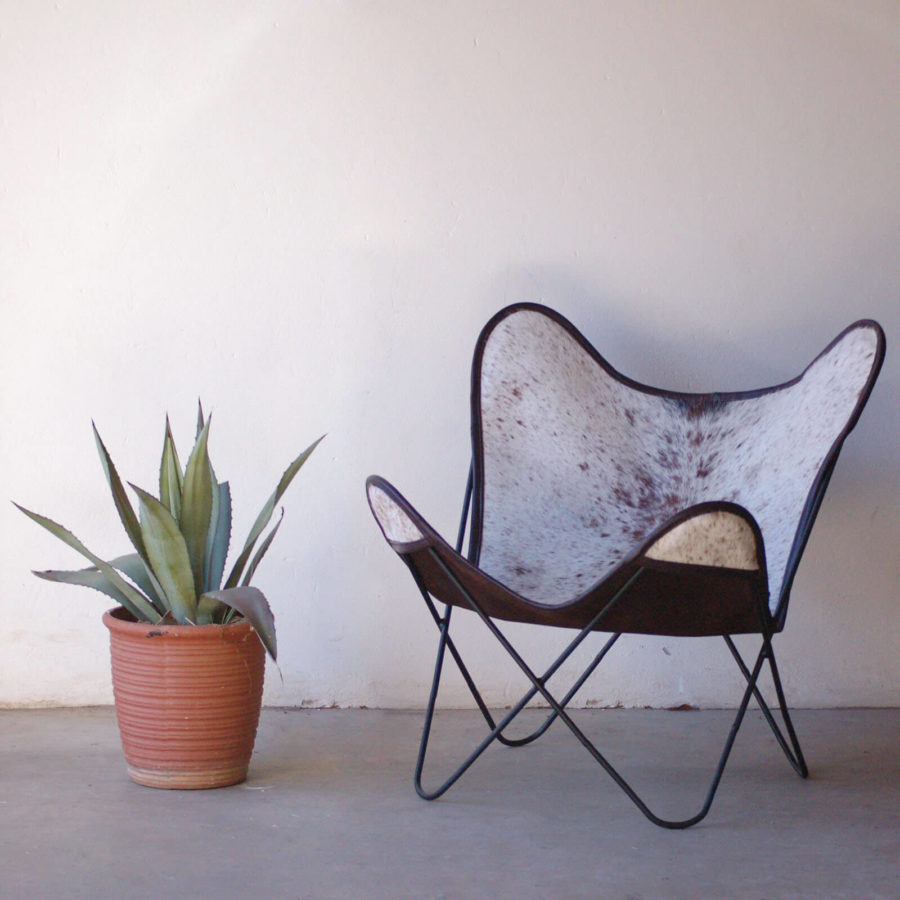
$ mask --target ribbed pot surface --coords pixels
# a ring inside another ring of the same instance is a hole
[[[259,720],[266,654],[257,634],[244,619],[226,626],[154,625],[134,621],[128,612],[120,608],[104,613],[103,620],[110,632],[113,687],[121,739],[130,777],[142,785],[163,788],[194,789],[221,787],[245,780]]]

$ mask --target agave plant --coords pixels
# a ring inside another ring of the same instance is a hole
[[[211,417],[204,419],[202,405],[198,412],[196,440],[186,466],[182,470],[167,415],[157,497],[129,482],[139,502],[137,515],[110,456],[95,426],[94,436],[117,511],[135,552],[106,561],[89,550],[67,529],[52,520],[15,504],[23,513],[92,562],[92,567],[74,571],[47,570],[33,573],[46,580],[89,587],[110,596],[138,620],[154,623],[166,620],[179,624],[227,623],[237,612],[250,621],[274,661],[277,651],[274,618],[264,594],[249,584],[280,526],[284,513],[257,547],[257,543],[270,522],[280,498],[322,438],[317,440],[292,461],[257,517],[226,579],[224,575],[231,534],[231,496],[229,482],[218,482],[209,459],[208,444]]]

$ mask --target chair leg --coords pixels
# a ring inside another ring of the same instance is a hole
[[[514,739],[505,738],[502,733],[524,707],[540,692],[552,700],[543,685],[558,669],[593,630],[595,625],[621,598],[640,576],[637,572],[585,628],[581,630],[539,680],[524,663],[504,638],[500,636],[519,665],[524,667],[534,685],[522,698],[499,722],[495,722],[449,634],[452,607],[446,606],[444,616],[440,615],[418,572],[410,565],[411,571],[441,634],[414,778],[416,792],[425,799],[435,799],[445,793],[491,743],[497,740],[510,746],[520,746],[534,740],[546,731],[562,711],[562,706],[569,701],[596,668],[619,637],[618,633],[610,638],[560,704],[553,700],[553,708],[545,721],[536,731],[524,738]],[[490,729],[489,734],[453,774],[435,790],[429,791],[422,786],[422,773],[430,735],[446,650],[449,650]],[[489,618],[485,617],[491,628],[497,630]]]
[[[530,682],[532,686],[498,723],[494,723],[467,670],[462,666],[464,676],[490,726],[490,732],[463,763],[435,790],[427,792],[422,785],[422,776],[445,653],[448,648],[458,664],[463,662],[449,636],[450,607],[442,619],[427,591],[423,589],[422,593],[441,631],[439,649],[415,774],[415,784],[418,795],[426,799],[435,799],[445,793],[485,750],[490,744],[499,739],[504,730],[536,695],[540,694],[552,709],[544,725],[522,742],[528,742],[543,733],[556,718],[562,720],[577,739],[648,819],[658,826],[671,829],[687,828],[702,820],[709,812],[737,734],[752,696],[760,699],[757,682],[765,661],[773,662],[770,636],[766,635],[752,670],[748,670],[738,655],[747,684],[703,803],[698,813],[686,819],[668,820],[656,815],[575,723],[565,709],[566,704],[594,670],[618,637],[614,635],[563,699],[559,701],[546,689],[546,683],[639,577],[640,570],[595,618],[580,632],[547,670],[540,677],[529,667],[493,621],[489,618],[435,553],[434,559]],[[420,588],[425,587],[417,576]]]
[[[809,772],[788,708],[771,641],[769,635],[764,648],[772,676],[781,715],[787,735],[786,739],[757,685],[753,690],[753,694],[778,743],[792,767],[801,778],[807,778]],[[750,674],[733,641],[729,636],[724,636],[726,643],[746,679],[750,679]]]
[[[608,652],[621,636],[621,633],[613,633],[599,652],[566,694],[559,702],[560,708],[565,708],[571,700],[596,669],[603,660]],[[505,745],[511,747],[523,746],[532,742],[544,734],[558,717],[556,710],[552,710],[543,723],[534,731],[525,737],[517,739],[509,739],[498,733],[498,740]]]
[[[459,652],[449,635],[451,607],[447,607],[443,617],[439,617],[430,596],[423,594],[440,630],[439,645],[415,771],[414,782],[417,793],[426,800],[436,799],[448,790],[494,740],[511,747],[522,746],[535,740],[548,730],[564,707],[593,672],[620,636],[616,634],[611,637],[560,703],[556,704],[544,721],[537,729],[525,737],[517,739],[506,738],[502,733],[541,689],[535,684],[499,722],[495,722]],[[449,650],[490,729],[489,733],[457,770],[436,789],[428,792],[422,785],[422,774],[432,726],[446,650]],[[547,681],[590,632],[590,628],[579,633],[557,660],[544,675],[541,681]]]

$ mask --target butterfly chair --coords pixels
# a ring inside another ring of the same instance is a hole
[[[680,829],[699,822],[708,812],[751,697],[755,699],[792,767],[804,778],[808,771],[787,707],[773,648],[773,636],[784,628],[791,585],[843,441],[857,421],[884,359],[884,335],[878,323],[863,320],[847,328],[798,378],[772,388],[737,393],[683,394],[643,386],[616,372],[569,322],[547,307],[519,303],[496,314],[482,331],[475,351],[472,375],[472,461],[455,550],[441,537],[392,485],[376,475],[367,479],[368,502],[388,542],[409,567],[439,630],[438,652],[415,774],[416,791],[427,800],[441,796],[494,740],[514,747],[534,740],[559,718],[652,823]],[[657,817],[572,719],[565,707],[623,633],[674,636],[722,636],[747,683],[700,812],[676,822]],[[422,774],[446,652],[451,654],[488,725],[487,735],[457,770],[433,791],[422,787]],[[451,612],[457,605],[475,613],[526,676],[532,687],[497,721],[490,712],[450,634]],[[509,641],[496,620],[566,627],[576,633],[550,667],[536,673]],[[546,683],[594,630],[612,634],[568,692],[556,697]],[[535,697],[550,707],[541,727],[515,740],[504,732]],[[757,683],[768,663],[783,724],[780,728]],[[754,662],[743,661],[732,636],[753,633],[762,641]],[[469,552],[461,554],[468,521]]]

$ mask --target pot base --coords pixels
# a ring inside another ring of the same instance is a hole
[[[202,790],[230,786],[246,781],[249,766],[237,766],[225,768],[178,772],[179,771],[146,769],[128,765],[127,774],[131,780],[142,786],[161,789],[184,790]]]

